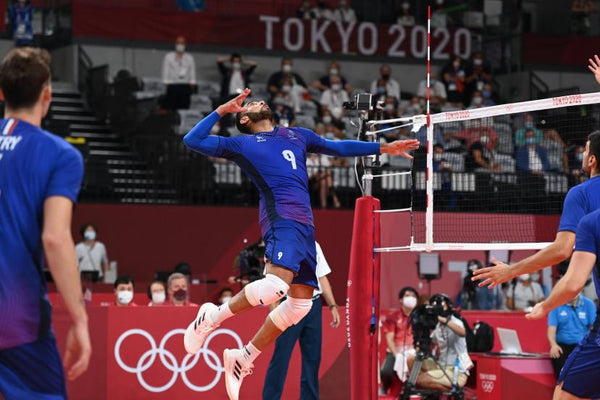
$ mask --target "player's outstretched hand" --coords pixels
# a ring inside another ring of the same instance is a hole
[[[66,349],[63,362],[69,380],[73,380],[80,376],[87,370],[92,350],[87,322],[83,322],[81,323],[74,323],[71,327],[67,335],[66,345]]]
[[[392,155],[399,155],[410,159],[414,158],[406,151],[415,150],[419,148],[419,141],[416,139],[411,139],[409,140],[399,140],[389,143],[382,143],[380,146],[380,151],[382,154],[385,153]]]
[[[492,256],[491,262],[496,265],[490,267],[482,268],[474,271],[473,274],[472,281],[482,281],[477,285],[480,287],[488,286],[488,289],[492,289],[502,283],[507,282],[513,278],[511,266],[499,261]]]
[[[530,320],[533,320],[545,318],[548,313],[544,308],[543,302],[539,302],[541,303],[537,303],[533,308],[532,311],[526,314],[525,317]]]
[[[598,55],[594,55],[594,59],[590,58],[588,67],[593,74],[597,82],[600,84],[600,58]]]
[[[252,91],[247,87],[243,92],[236,97],[225,103],[219,106],[216,111],[221,116],[232,113],[236,113],[246,111],[246,108],[242,107],[242,104]]]

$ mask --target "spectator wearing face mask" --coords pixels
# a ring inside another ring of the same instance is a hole
[[[398,296],[400,309],[394,312],[382,319],[382,331],[387,346],[386,351],[386,356],[380,372],[381,378],[381,386],[379,392],[380,395],[386,395],[392,384],[394,379],[399,378],[402,382],[406,381],[408,374],[408,370],[406,361],[409,355],[414,354],[412,327],[410,323],[410,314],[417,305],[418,301],[418,294],[417,290],[408,286],[401,289]]]
[[[120,307],[137,307],[137,305],[132,301],[134,296],[134,282],[132,278],[126,275],[122,275],[117,278],[114,283],[115,302],[114,305]]]
[[[469,304],[473,307],[468,309],[481,310],[496,310],[503,309],[504,297],[500,287],[494,287],[492,290],[487,287],[479,287],[475,281],[473,304]],[[475,270],[483,268],[483,264],[479,260],[473,259],[468,261],[468,278],[470,282]]]
[[[548,322],[547,335],[550,346],[550,354],[555,375],[557,379],[563,366],[571,353],[577,345],[589,332],[593,327],[597,312],[594,302],[580,293],[569,302],[551,311],[548,315]]]
[[[371,87],[370,89],[372,94],[382,95],[395,97],[399,102],[400,98],[400,86],[398,82],[391,77],[391,69],[389,65],[382,65],[380,68],[380,77],[377,79],[372,81]]]
[[[217,304],[221,305],[226,303],[233,297],[234,293],[232,289],[228,287],[226,287],[220,290],[219,294]]]
[[[411,7],[409,1],[406,0],[401,3],[399,11],[397,9],[397,24],[405,26],[415,26],[415,19],[411,12]]]
[[[329,65],[327,70],[327,74],[320,77],[319,80],[314,81],[312,85],[319,90],[324,91],[331,87],[331,79],[338,76],[344,89],[344,90],[350,94],[353,89],[352,87],[341,73],[341,67],[338,62],[332,61]]]
[[[163,104],[164,108],[169,110],[184,109],[189,109],[190,103],[190,97],[196,85],[196,68],[194,58],[188,53],[186,53],[186,39],[182,36],[178,36],[175,42],[175,51],[166,54],[163,61],[162,72],[163,81],[167,88],[165,99]]]
[[[303,78],[298,73],[294,72],[292,59],[288,57],[283,57],[281,64],[281,70],[272,74],[269,78],[267,84],[268,91],[271,93],[271,98],[279,92],[283,92],[285,95],[290,97],[293,103],[294,112],[296,113],[300,112],[300,106],[303,96],[308,96],[308,90],[307,85]]]
[[[446,87],[447,101],[453,106],[457,108],[463,108],[463,96],[465,88],[465,69],[463,60],[460,57],[456,56],[449,60],[447,64],[442,69],[441,73],[442,79]]]
[[[339,0],[339,7],[333,11],[333,21],[339,21],[344,23],[357,22],[357,18],[355,12],[351,7],[350,0]]]
[[[444,104],[447,99],[447,95],[445,85],[441,81],[437,79],[437,74],[431,71],[430,80],[430,86],[429,91],[430,99],[437,98],[439,104]],[[419,83],[417,94],[420,101],[421,99],[425,100],[427,96],[427,80],[425,79]]]
[[[474,109],[484,107],[483,100],[484,100],[482,95],[480,91],[474,91],[468,107],[470,109]]]
[[[241,55],[238,53],[234,53],[229,57],[228,61],[226,57],[221,57],[216,60],[219,71],[222,77],[221,86],[221,102],[225,102],[241,93],[245,88],[249,86],[251,76],[258,65],[257,61],[243,60]]]
[[[491,67],[489,63],[485,61],[481,52],[474,52],[471,59],[465,66],[465,99],[471,99],[474,92],[477,91],[482,92],[486,83],[488,84],[492,82]]]
[[[541,286],[536,282],[532,282],[530,274],[523,274],[518,277],[516,282],[512,287],[508,289],[507,296],[507,307],[512,310],[524,310],[529,309],[545,298]]]
[[[175,272],[169,276],[167,283],[168,301],[167,299],[166,305],[177,306],[186,306],[199,307],[199,305],[189,301],[188,280],[184,274],[177,272]]]
[[[148,290],[147,294],[150,301],[147,306],[160,306],[165,305],[166,299],[166,286],[164,282],[159,280],[155,280],[148,285]]]
[[[75,250],[78,262],[79,270],[83,278],[96,281],[103,277],[108,268],[108,260],[107,251],[105,245],[97,240],[97,229],[92,223],[86,223],[79,229],[83,240],[75,246]]]
[[[517,170],[534,174],[541,174],[545,171],[549,171],[551,169],[548,160],[546,150],[538,144],[533,129],[527,129],[525,135],[525,144],[518,149],[516,153],[516,164]]]
[[[293,109],[293,104],[281,91],[274,96],[270,106],[273,113],[273,118],[276,123],[281,126],[288,127],[292,127],[296,125],[295,115]]]
[[[492,139],[486,133],[482,133],[478,140],[475,141],[469,146],[467,154],[465,158],[465,171],[470,172],[497,172],[501,170],[500,166],[495,159],[495,153]]]
[[[483,99],[482,104],[485,107],[493,106],[497,104],[494,98],[494,91],[492,85],[488,83],[487,83],[483,85],[483,89],[481,90],[481,94]]]
[[[575,147],[573,150],[568,152],[568,166],[569,172],[570,184],[573,185],[583,182],[585,179],[585,175],[582,169],[585,147],[580,145]]]
[[[321,107],[328,110],[335,122],[339,124],[342,117],[346,115],[347,111],[343,107],[343,103],[349,101],[348,93],[343,88],[341,79],[337,76],[330,77],[331,87],[323,91],[320,101]]]
[[[525,114],[524,119],[523,126],[515,132],[515,146],[519,147],[527,144],[526,141],[526,134],[528,130],[533,131],[536,145],[541,144],[543,140],[543,136],[542,131],[536,128],[534,116],[530,114]]]

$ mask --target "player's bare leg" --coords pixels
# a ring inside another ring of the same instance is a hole
[[[571,394],[563,390],[562,389],[563,383],[565,382],[561,382],[560,384],[556,386],[553,397],[553,400],[586,400],[583,398],[581,398]]]

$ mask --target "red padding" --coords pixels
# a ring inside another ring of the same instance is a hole
[[[351,400],[377,400],[377,362],[379,311],[379,297],[380,259],[373,250],[380,245],[380,231],[379,214],[373,212],[380,209],[380,201],[374,197],[367,196],[357,199],[355,208],[348,283],[347,314],[347,322],[348,342],[350,357],[350,370]]]

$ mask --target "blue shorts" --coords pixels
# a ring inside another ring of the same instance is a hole
[[[53,336],[49,336],[31,343],[8,349],[0,350],[0,399],[3,395],[6,400],[36,399],[43,400],[63,400],[67,398],[66,386],[61,358]]]
[[[296,274],[291,284],[302,284],[318,288],[318,281],[316,275],[316,249],[315,242],[314,227],[287,219],[283,219],[275,222],[263,236],[266,245],[265,256],[271,263],[293,271]]]
[[[591,331],[580,343],[569,356],[561,371],[557,384],[563,383],[562,389],[569,393],[582,398],[595,398],[600,397],[600,336],[597,332]]]

